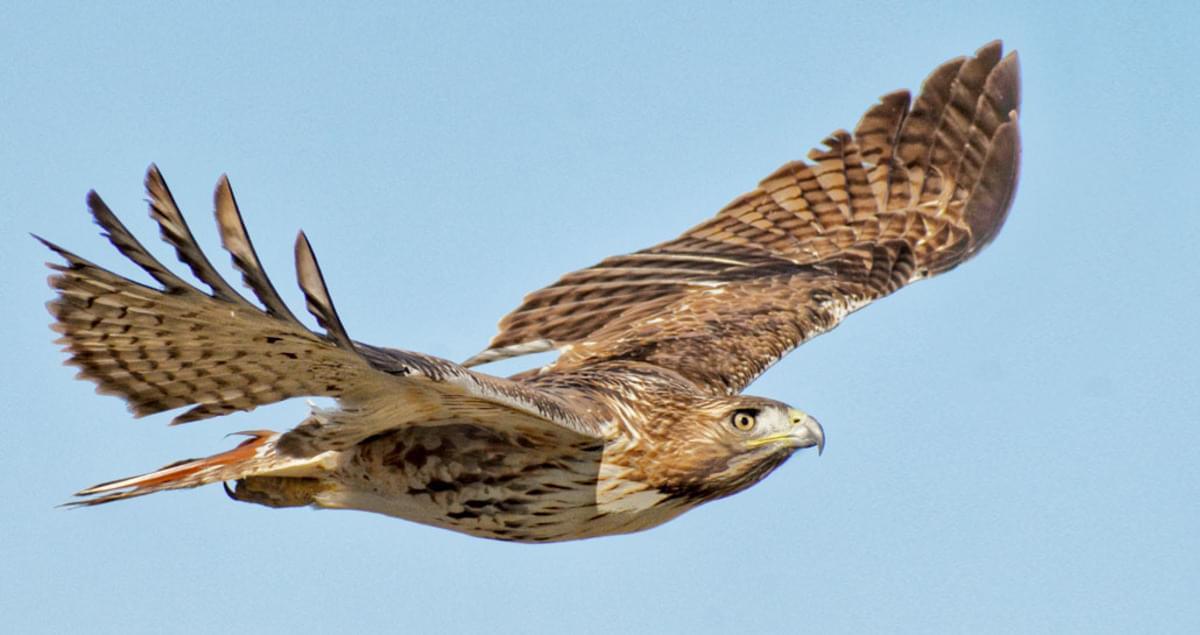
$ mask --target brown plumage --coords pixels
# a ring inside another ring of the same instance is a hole
[[[1017,177],[1019,81],[1018,60],[995,42],[933,71],[914,103],[904,90],[886,95],[866,113],[852,134],[837,130],[804,162],[788,163],[714,216],[676,239],[574,272],[528,297],[503,320],[491,346],[462,365],[418,353],[368,345],[351,339],[338,316],[307,237],[300,233],[295,246],[297,278],[322,333],[311,331],[285,305],[260,264],[226,178],[221,177],[214,198],[222,243],[261,307],[235,291],[201,251],[156,167],[145,178],[153,216],[166,240],[207,291],[180,278],[145,250],[94,192],[87,197],[93,215],[115,247],[159,283],[153,288],[119,276],[46,241],[66,261],[49,280],[59,296],[48,305],[70,360],[100,391],[121,396],[137,416],[187,407],[173,423],[204,419],[300,396],[332,396],[339,407],[319,410],[288,432],[261,431],[230,452],[172,464],[153,473],[89,487],[77,505],[93,505],[159,491],[233,480],[232,498],[278,507],[304,505],[370,510],[484,537],[523,541],[563,540],[626,532],[654,526],[706,501],[736,493],[760,480],[800,448],[823,445],[823,431],[811,417],[772,400],[737,394],[756,377],[800,343],[837,325],[849,313],[914,281],[956,267],[996,237],[1011,203]],[[503,380],[468,368],[489,361],[554,347],[561,355],[550,365]]]

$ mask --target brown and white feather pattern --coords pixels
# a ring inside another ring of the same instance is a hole
[[[44,240],[66,262],[50,264],[56,297],[48,305],[69,360],[101,392],[120,396],[137,417],[186,407],[172,423],[201,420],[301,396],[333,397],[337,407],[317,409],[291,431],[258,431],[235,449],[84,489],[75,505],[95,505],[161,491],[232,480],[231,498],[277,507],[308,506],[369,510],[487,538],[544,542],[636,531],[664,522],[701,503],[734,494],[758,482],[800,448],[823,446],[824,433],[814,419],[777,401],[737,394],[754,378],[800,343],[837,325],[849,313],[912,282],[959,265],[996,236],[1010,205],[1017,173],[1018,68],[1015,55],[1001,58],[999,42],[935,69],[914,102],[906,91],[891,93],[867,111],[853,133],[836,131],[803,162],[788,163],[705,222],[670,241],[575,272],[531,295],[506,318],[490,347],[464,365],[424,354],[353,341],[337,312],[309,240],[300,232],[294,245],[296,278],[320,331],[311,330],[288,308],[263,269],[227,179],[221,176],[213,196],[222,244],[258,305],[232,288],[201,249],[156,166],[145,175],[151,215],[164,239],[201,285],[180,278],[149,252],[93,191],[87,200],[94,218],[116,249],[148,273],[156,287],[130,280]],[[470,370],[467,365],[553,347],[564,349],[556,363],[505,379]]]
[[[720,393],[736,393],[780,357],[810,337],[832,328],[849,312],[918,279],[950,269],[967,259],[993,238],[1005,219],[1015,185],[1019,149],[1016,113],[1019,102],[1017,57],[1012,53],[1002,59],[999,41],[982,47],[974,57],[949,61],[930,74],[912,108],[907,90],[886,95],[864,115],[853,134],[837,130],[806,161],[788,163],[705,222],[676,239],[636,253],[609,258],[529,295],[521,306],[504,318],[489,348],[466,362],[470,365],[507,357],[539,342],[565,351],[549,371],[588,364],[600,359],[639,359],[674,369]]]
[[[390,408],[401,422],[408,411],[442,411],[461,399],[473,399],[505,413],[527,417],[586,436],[598,435],[598,421],[576,415],[574,410],[553,396],[533,393],[512,382],[475,373],[437,357],[351,342],[338,317],[307,240],[297,240],[297,269],[310,309],[328,335],[312,332],[286,310],[254,254],[236,207],[222,207],[233,199],[223,178],[216,191],[218,219],[237,265],[269,310],[260,309],[232,290],[200,250],[175,205],[156,167],[151,166],[146,177],[152,212],[166,240],[212,292],[202,291],[169,271],[140,244],[94,192],[87,197],[94,216],[115,247],[163,285],[162,289],[151,288],[109,271],[65,249],[42,240],[68,263],[50,265],[57,273],[48,280],[59,296],[47,305],[56,322],[52,325],[82,378],[95,382],[100,392],[122,396],[138,417],[191,405],[172,421],[178,424],[254,408],[298,396],[329,396],[357,411]],[[406,395],[396,406],[386,398]],[[355,434],[367,435],[377,431],[367,429]]]

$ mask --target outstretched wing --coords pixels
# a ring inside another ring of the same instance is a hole
[[[1019,66],[1014,52],[1002,59],[999,41],[983,46],[974,57],[950,60],[930,74],[914,104],[906,90],[886,95],[864,115],[853,134],[838,130],[808,155],[811,163],[789,162],[709,220],[672,241],[628,255],[612,257],[529,295],[521,306],[504,318],[489,348],[465,363],[470,365],[557,346],[563,352],[547,373],[607,359],[641,360],[675,370],[717,393],[736,393],[796,345],[835,326],[848,313],[911,282],[943,272],[965,261],[989,242],[1003,225],[1015,189],[1019,152],[1017,113],[1019,102]]]
[[[326,332],[312,332],[291,313],[261,267],[226,178],[220,179],[215,194],[216,215],[223,243],[244,280],[265,308],[260,308],[233,289],[214,268],[196,242],[157,168],[151,165],[146,178],[152,216],[179,257],[211,291],[203,291],[170,271],[141,245],[94,191],[87,197],[93,216],[113,245],[157,281],[161,288],[146,286],[112,272],[43,239],[67,264],[50,264],[57,273],[48,280],[59,296],[47,304],[71,363],[80,368],[79,376],[97,383],[97,391],[122,396],[137,417],[188,406],[172,423],[182,423],[246,410],[298,396],[334,396],[344,409],[364,415],[353,418],[359,429],[347,424],[325,436],[347,443],[381,431],[377,428],[449,419],[492,423],[593,437],[599,433],[599,422],[578,412],[564,400],[427,355],[367,345],[350,339],[336,311],[307,238],[301,232],[295,246],[296,272],[310,312]]]

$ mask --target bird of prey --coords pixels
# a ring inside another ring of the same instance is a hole
[[[867,110],[853,132],[835,131],[804,161],[789,162],[709,219],[669,241],[579,270],[528,296],[505,318],[487,348],[461,365],[426,354],[361,343],[346,334],[307,238],[300,232],[294,247],[297,279],[320,332],[307,328],[282,300],[260,264],[226,177],[215,186],[215,214],[222,243],[257,303],[242,295],[220,275],[195,240],[156,166],[145,177],[151,213],[165,240],[204,288],[174,273],[145,249],[94,191],[86,198],[92,214],[114,247],[153,278],[155,285],[137,283],[43,239],[66,262],[51,264],[53,326],[80,377],[125,400],[135,417],[186,407],[174,424],[210,418],[302,396],[333,397],[337,407],[317,408],[290,431],[248,431],[246,441],[228,451],[84,489],[73,505],[95,505],[162,491],[222,482],[231,498],[273,507],[309,506],[372,511],[480,537],[521,542],[560,541],[631,532],[653,527],[708,501],[734,494],[756,484],[801,448],[823,449],[824,432],[814,417],[776,400],[739,394],[750,382],[799,344],[834,327],[850,313],[912,282],[947,271],[972,257],[995,237],[1006,217],[1017,182],[1019,81],[1018,58],[995,42],[933,70],[914,101],[906,90],[889,93]],[[470,368],[481,363],[554,348],[560,355],[547,366],[502,379]]]

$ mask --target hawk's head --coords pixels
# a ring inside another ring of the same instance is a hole
[[[646,476],[658,489],[700,500],[710,500],[734,494],[756,483],[788,459],[797,449],[815,447],[821,452],[824,445],[824,430],[813,417],[778,401],[757,397],[739,395],[706,399],[691,406],[681,418],[677,411],[674,420],[659,418],[652,430],[646,431],[655,439],[642,457]]]

